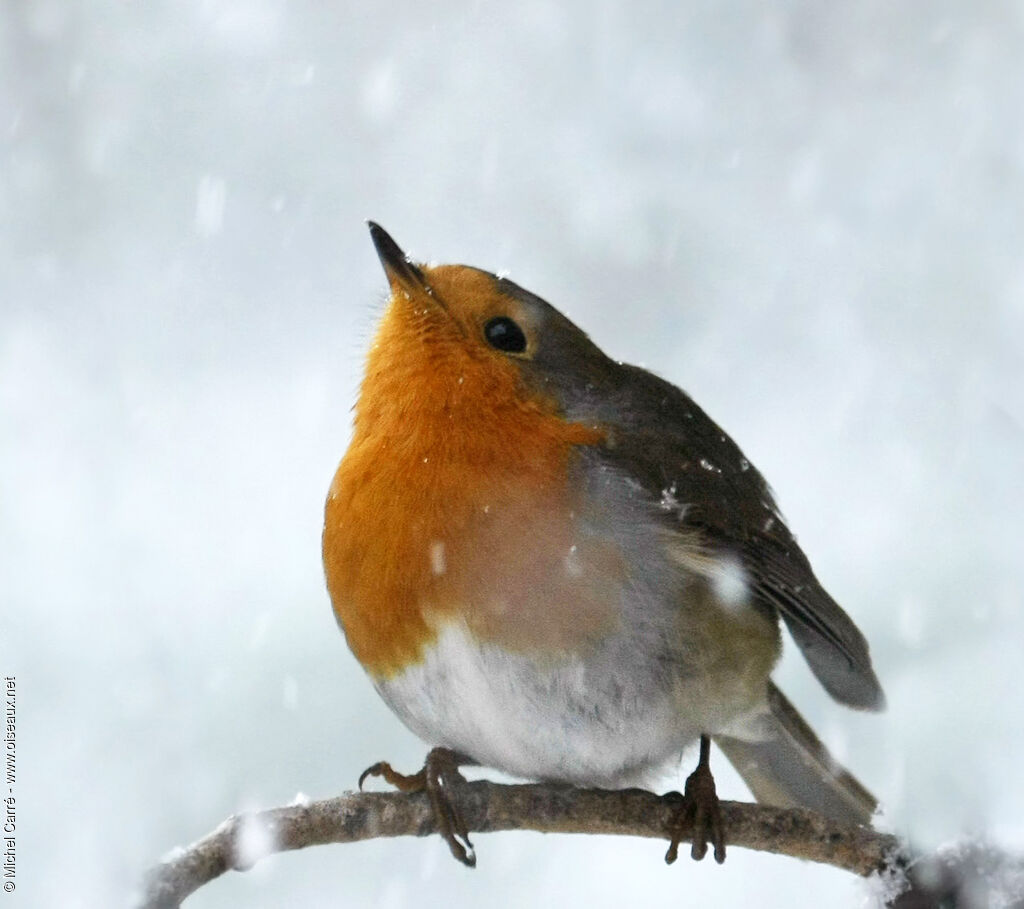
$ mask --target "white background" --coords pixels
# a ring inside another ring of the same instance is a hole
[[[335,628],[318,554],[323,497],[347,441],[361,361],[386,288],[363,219],[378,219],[413,256],[501,270],[564,310],[615,358],[641,363],[687,388],[766,474],[819,575],[867,633],[891,706],[884,716],[856,715],[831,703],[791,648],[775,676],[839,755],[885,802],[885,824],[929,846],[980,833],[1007,848],[1024,848],[1021,519],[1024,496],[1024,8],[1019,3],[827,4],[808,2],[345,3],[292,0],[67,3],[62,0],[11,0],[0,10],[0,673],[18,676],[18,890],[0,906],[122,906],[145,866],[239,810],[340,793],[376,758],[413,771],[425,751],[378,700]],[[659,842],[525,834],[478,835],[479,869],[457,867],[438,840],[379,841],[278,856],[203,888],[188,907],[572,905],[863,906],[869,889],[843,873],[733,849],[726,866],[663,863]],[[746,797],[721,757],[713,757],[723,796]]]

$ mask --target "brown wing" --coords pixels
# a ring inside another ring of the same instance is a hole
[[[745,570],[748,588],[756,599],[778,610],[817,678],[835,699],[852,707],[878,710],[884,706],[884,695],[872,667],[867,641],[849,617],[819,583],[807,559],[782,519],[767,483],[734,442],[682,390],[636,367],[622,367],[625,376],[611,402],[619,424],[609,445],[588,455],[603,465],[621,472],[642,484],[654,503],[660,503],[666,525],[677,528],[690,541],[699,538],[705,556],[737,558]]]

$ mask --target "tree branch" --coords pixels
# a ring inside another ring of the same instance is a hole
[[[348,793],[333,799],[234,816],[206,837],[166,858],[147,874],[140,909],[174,909],[195,890],[231,869],[245,870],[266,855],[315,845],[350,842],[381,837],[426,836],[436,832],[435,820],[425,793]],[[675,808],[656,794],[636,789],[616,791],[581,789],[550,784],[504,785],[479,781],[460,784],[452,791],[471,833],[522,829],[548,833],[578,833],[628,835],[664,839]],[[904,847],[896,837],[867,828],[836,823],[812,811],[724,801],[721,805],[728,845],[776,853],[827,864],[864,876],[904,863]]]

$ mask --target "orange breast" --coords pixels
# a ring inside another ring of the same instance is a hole
[[[550,402],[528,395],[514,363],[468,355],[458,338],[428,344],[408,327],[403,309],[393,302],[379,331],[368,362],[351,444],[335,475],[326,506],[323,547],[328,586],[335,611],[354,654],[371,674],[387,678],[420,659],[445,619],[459,614],[477,636],[517,650],[565,651],[601,632],[615,616],[615,582],[623,573],[616,548],[587,535],[581,524],[580,492],[569,485],[570,465],[577,446],[597,443],[603,436],[598,428],[564,421]]]

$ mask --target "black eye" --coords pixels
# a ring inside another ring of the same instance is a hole
[[[488,321],[484,328],[484,334],[489,344],[493,347],[504,352],[515,353],[523,352],[527,345],[527,340],[522,330],[516,322],[507,317],[497,317]]]

